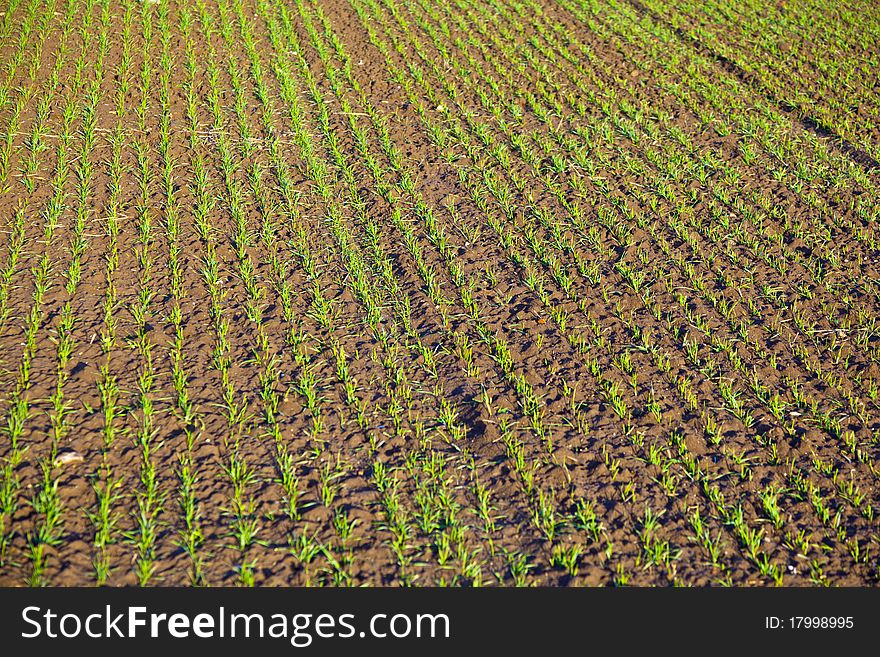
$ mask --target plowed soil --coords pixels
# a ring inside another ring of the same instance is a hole
[[[7,585],[738,585],[876,585],[879,577],[878,488],[880,254],[875,237],[880,180],[871,149],[840,125],[789,99],[796,82],[771,84],[761,62],[724,33],[708,41],[662,3],[517,0],[126,0],[11,1],[0,16],[0,460],[0,584]],[[877,57],[878,11],[866,6],[862,23],[830,9],[824,19]],[[846,96],[876,121],[877,94],[858,67]],[[810,61],[791,63],[802,76],[819,75]]]

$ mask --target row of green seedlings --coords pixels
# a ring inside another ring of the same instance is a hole
[[[254,492],[257,482],[257,470],[242,447],[243,439],[250,442],[253,424],[250,400],[246,390],[238,391],[232,376],[233,346],[229,339],[230,324],[223,302],[231,291],[222,289],[220,263],[210,220],[211,209],[206,204],[212,178],[210,169],[206,167],[196,180],[201,189],[196,193],[200,204],[196,214],[206,251],[202,273],[212,300],[210,314],[217,339],[211,364],[220,375],[223,394],[222,413],[226,420],[226,431],[222,437],[221,466],[228,480],[229,505],[220,511],[227,518],[228,534],[222,538],[230,540],[224,545],[236,553],[232,566],[240,584],[253,587],[258,564],[254,549],[264,543],[259,537],[263,527]],[[198,23],[208,51],[204,68],[209,84],[204,104],[209,113],[219,161],[218,170],[224,192],[223,206],[233,221],[231,245],[236,257],[235,270],[244,285],[246,294],[245,307],[247,319],[259,325],[262,321],[262,306],[265,293],[257,281],[254,265],[248,249],[253,240],[247,222],[247,204],[244,190],[235,174],[240,165],[236,160],[227,132],[224,109],[221,104],[223,91],[216,53],[212,38],[216,30],[203,2],[197,2]],[[194,50],[188,45],[187,56],[193,67]],[[257,333],[265,342],[265,335],[261,330]],[[188,36],[191,29],[183,27]]]
[[[9,441],[9,453],[3,458],[0,485],[0,567],[4,567],[12,534],[9,528],[18,505],[18,491],[20,484],[16,471],[22,461],[27,449],[19,444],[23,429],[15,424],[19,421],[10,419],[2,431]],[[16,275],[25,241],[25,207],[19,206],[14,215],[11,230],[9,253],[0,278],[0,300],[3,318],[8,317],[9,309],[7,305],[8,290],[12,280]]]
[[[10,385],[9,407],[4,416],[3,431],[8,441],[9,451],[3,462],[2,498],[0,504],[3,519],[0,540],[0,558],[4,566],[8,564],[9,549],[17,533],[12,523],[20,505],[19,497],[21,486],[19,468],[30,446],[21,443],[27,421],[31,414],[27,393],[30,381],[30,369],[35,349],[36,336],[42,316],[41,306],[49,285],[48,259],[41,261],[41,267],[32,267],[31,271],[35,286],[31,305],[25,319],[24,348],[16,374],[15,382]],[[23,234],[25,230],[25,220],[28,208],[23,204],[15,214],[17,230]],[[10,266],[15,265],[15,260],[10,258]]]
[[[32,0],[23,21],[19,18],[19,39],[11,57],[5,64],[6,78],[0,86],[0,107],[6,108],[16,71],[24,58],[37,14],[39,4],[36,0]],[[37,89],[32,78],[31,85],[27,87],[27,99],[18,101],[16,108],[11,114],[6,126],[2,164],[3,180],[6,181],[9,156],[18,129],[22,111]],[[16,214],[9,251],[6,278],[11,277],[20,251],[20,244],[24,237],[16,237],[20,219],[23,215]],[[0,27],[0,39],[7,43],[13,24],[12,19],[21,0],[13,0],[8,7]],[[4,284],[0,320],[0,328],[8,315],[7,303],[8,297],[8,284],[4,278]],[[30,52],[32,58],[41,56],[44,38],[42,36]],[[44,11],[51,15],[53,6],[44,4]],[[44,19],[41,24],[44,28],[48,27],[48,21]]]
[[[3,22],[1,30],[5,43],[12,43],[11,34],[14,25],[19,28],[18,33],[17,45],[15,49],[10,48],[6,54],[9,58],[4,62],[7,75],[7,79],[13,77],[23,58],[23,54],[29,39],[34,33],[34,29],[37,19],[45,14],[38,15],[39,4],[33,1],[23,9],[25,16],[16,15],[16,11],[21,4],[20,0],[13,0],[9,5],[8,10],[4,12]],[[7,80],[3,87],[9,87]]]
[[[168,3],[162,2],[156,8],[161,47],[159,83],[159,98],[160,110],[158,146],[162,172],[161,186],[164,194],[163,223],[164,237],[168,245],[167,269],[168,273],[168,291],[171,303],[167,318],[173,328],[173,337],[166,347],[171,366],[171,377],[174,390],[173,412],[185,437],[185,449],[178,451],[178,464],[175,469],[178,484],[176,497],[180,519],[177,524],[177,538],[175,542],[190,561],[187,569],[189,583],[195,586],[208,585],[205,572],[209,555],[204,555],[201,549],[205,539],[202,524],[204,510],[200,498],[202,474],[193,454],[197,443],[204,439],[205,420],[204,415],[194,402],[188,383],[188,362],[192,363],[185,350],[186,344],[184,320],[196,321],[194,314],[184,315],[183,304],[189,293],[185,285],[185,274],[180,258],[183,248],[181,244],[182,232],[181,221],[182,203],[177,199],[175,170],[185,166],[174,154],[171,129],[172,116],[171,105],[172,78],[177,64],[171,50],[172,35]],[[190,47],[186,68],[187,78],[184,84],[187,103],[186,111],[190,127],[189,142],[193,148],[196,128],[194,90],[195,68]],[[193,195],[202,203],[203,195],[200,190]],[[193,170],[198,176],[198,171],[194,165]]]
[[[5,63],[4,67],[6,74],[0,87],[0,107],[5,109],[10,101],[10,93],[15,75],[25,56],[29,39],[36,19],[39,4],[36,0],[32,0],[26,11],[26,15],[23,19],[19,17],[18,26],[21,27],[15,49],[10,48],[11,55]],[[12,26],[12,18],[21,0],[14,0],[4,17],[1,29],[4,43],[11,43],[9,34]],[[16,115],[20,118],[21,110],[25,104],[23,102],[17,113],[14,111],[8,122],[5,143],[10,148],[17,128]]]
[[[188,577],[191,584],[195,586],[209,585],[206,572],[213,556],[205,551],[206,536],[205,509],[200,498],[206,494],[204,479],[206,475],[193,455],[197,444],[210,440],[205,435],[205,413],[196,405],[189,388],[188,364],[193,366],[194,358],[186,353],[184,322],[189,326],[198,320],[194,312],[183,314],[183,302],[192,292],[184,288],[183,273],[178,259],[180,252],[182,204],[175,198],[174,169],[184,166],[173,161],[170,153],[166,149],[163,177],[166,201],[166,228],[169,244],[169,265],[172,283],[172,305],[169,316],[174,328],[174,336],[169,348],[175,397],[175,413],[186,438],[186,449],[178,455],[179,464],[176,471],[179,482],[177,494],[180,515],[177,544],[189,559]],[[184,9],[180,14],[179,20],[184,46],[184,63],[185,79],[182,84],[186,107],[188,161],[191,174],[188,189],[193,200],[192,215],[196,232],[208,245],[208,253],[214,248],[210,228],[209,217],[214,202],[208,190],[208,177],[199,147],[199,104],[195,48],[191,35],[191,17]],[[159,6],[159,20],[164,60],[170,51],[170,29],[166,5]],[[167,107],[167,87],[163,86],[163,106],[162,129],[170,142],[170,113]],[[172,61],[163,65],[163,74],[169,77],[173,67]],[[216,288],[211,296],[212,304],[217,304],[220,295]],[[209,275],[210,280],[216,282],[217,278]],[[212,305],[209,316],[217,306]]]
[[[9,285],[16,272],[16,267],[24,239],[24,220],[23,207],[19,206],[13,222],[14,229],[10,241],[9,253],[3,286],[0,296],[0,331],[3,327],[11,311],[8,305],[9,297]],[[38,92],[39,88],[36,84],[34,75],[22,96],[13,110],[7,125],[7,130],[2,152],[0,156],[0,184],[5,188],[8,172],[8,165],[15,137],[20,125],[21,114],[31,98]],[[52,101],[50,92],[56,88],[58,80],[57,74],[52,85],[53,80],[47,80],[45,84],[44,95],[49,98],[48,102],[41,101],[41,106],[51,107]],[[29,18],[22,29],[28,32],[33,18],[32,14],[36,9],[35,2],[28,14]],[[37,44],[31,55],[39,58],[42,49],[42,45]],[[20,43],[19,50],[23,53],[27,42],[24,38]],[[14,74],[14,66],[9,75],[8,83],[11,84]],[[52,4],[46,5],[51,10]],[[19,238],[18,229],[22,231]]]
[[[77,291],[83,274],[82,261],[88,250],[87,227],[91,222],[94,168],[93,160],[97,137],[97,110],[101,95],[100,90],[103,79],[103,62],[109,48],[108,25],[104,22],[96,53],[93,47],[91,33],[93,1],[87,3],[80,30],[82,41],[80,54],[76,62],[69,102],[65,109],[63,119],[62,140],[67,133],[74,119],[66,113],[80,105],[79,151],[76,156],[74,170],[76,181],[74,188],[75,216],[70,218],[72,225],[67,252],[70,260],[62,275],[66,280],[64,286],[67,296],[59,313],[56,343],[56,383],[50,398],[52,409],[49,414],[53,445],[53,466],[59,466],[54,460],[54,455],[68,434],[73,420],[67,419],[72,410],[70,402],[65,400],[64,387],[70,375],[69,362],[76,343],[74,336],[76,318],[73,304],[77,299]],[[85,80],[84,72],[88,63],[93,65],[95,76],[92,80]],[[31,583],[42,583],[39,578]],[[90,56],[95,56],[93,62],[89,62]],[[81,90],[85,97],[80,101]]]
[[[34,191],[34,183],[31,177],[37,166],[36,162],[37,152],[48,150],[49,146],[43,139],[55,91],[58,87],[60,70],[66,61],[68,39],[73,30],[73,22],[78,4],[71,0],[68,4],[59,41],[59,47],[49,77],[43,84],[43,92],[38,101],[33,124],[22,146],[26,146],[30,154],[27,163],[23,165],[25,173],[24,183],[29,193]],[[3,182],[5,191],[9,191],[6,184],[13,143],[20,128],[21,113],[39,90],[35,77],[41,68],[42,49],[45,38],[42,34],[34,52],[30,70],[29,83],[24,92],[19,98],[10,118],[6,135],[6,147],[2,154]]]
[[[17,277],[24,253],[24,248],[26,243],[25,204],[20,201],[9,223],[9,236],[5,259],[0,277],[0,331],[2,331],[12,311],[10,304],[10,292],[13,282]]]
[[[154,302],[157,296],[158,275],[153,271],[160,237],[155,233],[158,210],[152,200],[158,170],[147,135],[155,81],[153,56],[154,8],[144,3],[139,11],[141,46],[140,51],[141,61],[136,84],[136,97],[140,99],[133,107],[138,129],[128,145],[136,155],[133,176],[138,193],[134,208],[136,231],[133,249],[138,271],[136,293],[125,305],[133,324],[134,335],[125,337],[126,345],[135,352],[138,361],[136,386],[128,415],[135,424],[131,428],[134,446],[139,452],[138,485],[134,487],[133,527],[125,538],[134,546],[133,567],[138,583],[143,586],[149,583],[156,571],[157,544],[160,533],[164,531],[162,518],[167,500],[167,492],[161,489],[160,482],[163,476],[157,468],[156,452],[162,447],[159,437],[162,431],[156,420],[158,394],[156,383],[160,374],[157,364],[157,345],[153,342],[148,324],[158,323],[159,315]]]
[[[24,21],[18,20],[15,24],[12,20],[22,0],[12,0],[8,6],[0,26],[0,40],[7,44],[14,24],[21,28],[16,46],[11,57],[6,63],[6,78],[0,87],[0,106],[5,109],[12,81],[16,71],[24,56],[28,39],[35,19],[38,2],[32,0],[27,9],[27,13]],[[11,224],[7,261],[4,270],[3,279],[0,283],[0,331],[9,313],[7,305],[9,284],[16,265],[21,254],[21,246],[24,240],[23,217],[19,207]],[[15,127],[10,131],[15,132]]]
[[[118,422],[127,412],[121,401],[122,393],[118,375],[114,373],[113,355],[120,345],[119,327],[120,319],[116,314],[120,303],[116,289],[115,275],[120,266],[120,249],[119,238],[122,219],[127,205],[124,192],[130,167],[124,155],[125,147],[129,140],[125,126],[128,114],[127,99],[133,74],[132,35],[135,3],[127,2],[124,7],[120,32],[121,50],[120,59],[113,71],[114,87],[113,104],[116,121],[107,137],[110,154],[107,166],[106,203],[100,219],[107,244],[102,258],[104,262],[104,292],[102,302],[102,324],[99,341],[101,352],[97,387],[102,423],[101,461],[92,477],[92,487],[95,494],[94,509],[88,513],[93,529],[93,565],[96,584],[101,586],[107,583],[113,569],[113,546],[119,543],[125,522],[123,510],[125,477],[114,473],[111,460],[117,435],[125,429]],[[102,32],[107,30],[110,23],[110,5],[105,0],[102,10]]]
[[[441,245],[441,250],[445,250],[447,254],[447,258],[451,251],[443,249],[443,245],[448,247],[448,243],[442,233],[437,230],[436,224],[434,224],[434,230],[435,236],[438,240]],[[542,505],[544,509],[548,509],[549,505],[546,504]],[[502,358],[502,362],[507,362],[507,359]],[[554,523],[548,523],[548,526],[552,524]],[[528,481],[532,481],[530,477]],[[525,475],[528,477],[530,475]],[[460,271],[459,274],[460,277]]]

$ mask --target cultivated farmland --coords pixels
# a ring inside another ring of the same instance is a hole
[[[876,585],[880,579],[880,250],[875,228],[880,215],[880,7],[869,1],[627,0],[3,0],[0,18],[0,585]]]

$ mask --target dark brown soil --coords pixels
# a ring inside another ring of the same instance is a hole
[[[0,585],[550,585],[877,585],[878,429],[880,261],[874,234],[880,178],[854,147],[823,131],[639,4],[497,0],[225,0],[106,3],[71,0],[25,32],[26,2],[0,23],[0,130],[9,146],[0,206],[0,460]],[[295,474],[298,497],[291,511],[287,471]],[[35,125],[46,147],[32,147]]]

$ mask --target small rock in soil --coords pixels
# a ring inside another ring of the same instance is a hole
[[[67,450],[59,453],[54,462],[54,466],[58,467],[69,464],[83,462],[84,460],[83,456],[74,450]]]

